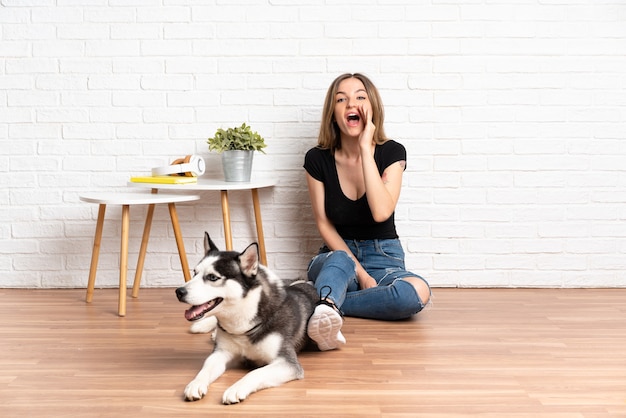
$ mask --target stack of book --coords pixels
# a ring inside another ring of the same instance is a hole
[[[197,183],[197,177],[193,177],[172,175],[166,175],[162,176],[132,176],[130,179],[131,182],[140,183],[148,183],[171,184],[193,184]]]

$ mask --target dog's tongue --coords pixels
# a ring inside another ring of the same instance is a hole
[[[185,318],[189,321],[191,321],[203,315],[210,307],[209,303],[206,303],[202,305],[193,306],[185,311]]]

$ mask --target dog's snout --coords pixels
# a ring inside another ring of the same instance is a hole
[[[176,289],[176,295],[179,301],[182,301],[185,297],[187,295],[187,291],[185,287],[180,287]]]

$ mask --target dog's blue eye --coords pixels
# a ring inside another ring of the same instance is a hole
[[[205,280],[213,281],[217,281],[219,278],[219,277],[213,274],[209,274],[205,276]]]

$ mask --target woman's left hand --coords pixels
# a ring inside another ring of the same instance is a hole
[[[364,270],[361,274],[357,274],[357,279],[359,283],[359,286],[361,290],[374,287],[377,287],[377,283],[375,279]]]

